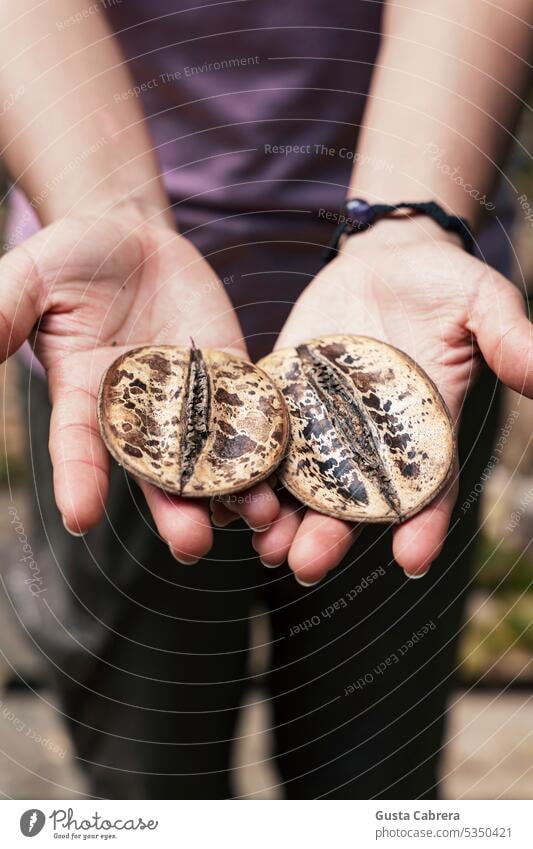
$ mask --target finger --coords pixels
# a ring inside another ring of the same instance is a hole
[[[297,581],[305,586],[313,585],[322,579],[327,572],[339,564],[362,529],[362,525],[356,526],[347,522],[322,515],[308,509],[297,532],[289,553],[289,566],[294,572]]]
[[[41,315],[41,288],[36,268],[27,251],[19,248],[11,251],[0,260],[0,361],[4,360],[21,346],[28,337]]]
[[[108,491],[109,461],[107,452],[100,436],[97,418],[97,406],[95,394],[81,388],[74,388],[54,398],[50,423],[49,449],[52,463],[55,499],[67,530],[74,534],[83,534],[101,519]]]
[[[533,398],[533,327],[526,314],[524,300],[519,290],[511,283],[488,265],[479,286],[470,321],[470,329],[475,334],[478,345],[488,365],[503,383],[518,392]]]
[[[109,483],[109,455],[101,437],[97,415],[97,396],[101,376],[114,357],[116,349],[95,349],[89,357],[83,352],[56,359],[47,372],[48,386],[52,407],[50,423],[49,449],[53,468],[54,491],[56,502],[66,528],[73,534],[82,534],[98,523],[103,514]]]
[[[263,481],[245,492],[238,493],[231,495],[221,496],[221,501],[226,508],[241,517],[252,530],[258,531],[267,529],[278,515],[280,510],[280,503],[278,497],[268,483]]]
[[[448,530],[450,519],[457,494],[457,482],[458,474],[456,469],[454,473],[452,482],[442,494],[424,510],[403,524],[396,526],[393,531],[393,555],[395,560],[403,569],[407,577],[414,578],[423,577],[429,570],[433,561],[439,554],[444,544]]]
[[[274,568],[281,565],[287,558],[292,544],[302,520],[305,508],[294,500],[283,500],[278,516],[267,531],[254,534],[252,540],[252,546],[259,556],[262,563],[268,568]]]
[[[204,500],[196,499],[187,499],[167,493],[143,481],[138,481],[159,533],[168,546],[176,560],[185,565],[192,565],[208,553],[212,544],[212,532],[207,504]]]

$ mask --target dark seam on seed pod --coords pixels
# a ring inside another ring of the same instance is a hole
[[[358,391],[347,380],[342,371],[335,368],[330,361],[311,349],[305,343],[296,348],[304,375],[324,406],[336,432],[337,438],[342,442],[356,464],[377,486],[384,500],[401,522],[402,516],[400,501],[389,475],[381,454],[381,443],[379,435],[373,423],[369,418],[365,406],[358,396]]]
[[[206,366],[201,350],[197,349],[193,342],[189,363],[187,378],[187,400],[184,413],[185,417],[185,425],[182,431],[182,440],[181,451],[183,456],[180,479],[180,493],[193,475],[196,463],[203,450],[209,434],[209,426],[211,399],[210,384]]]

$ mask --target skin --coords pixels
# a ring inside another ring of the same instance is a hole
[[[1,99],[23,89],[0,123],[1,151],[14,179],[33,200],[44,230],[0,261],[0,346],[3,358],[15,351],[41,321],[32,341],[47,371],[53,407],[50,434],[56,500],[68,529],[81,534],[102,517],[108,485],[108,459],[96,426],[96,391],[102,371],[125,348],[153,342],[187,344],[193,327],[196,345],[224,348],[246,356],[242,334],[224,290],[205,261],[175,230],[137,97],[114,100],[113,94],[127,91],[133,84],[101,11],[70,27],[56,26],[84,9],[84,0],[21,1],[0,6]],[[519,0],[507,3],[505,12],[481,0],[463,0],[386,3],[385,29],[348,195],[390,202],[434,198],[450,211],[477,222],[480,204],[435,166],[425,150],[435,144],[481,193],[489,191],[510,136],[526,78],[529,31],[519,19],[532,19],[531,3]],[[295,305],[277,344],[284,347],[324,333],[344,332],[373,334],[407,351],[431,374],[457,418],[481,355],[507,385],[533,395],[531,369],[532,341],[521,295],[509,282],[463,252],[456,240],[425,219],[379,223],[373,230],[346,241],[338,258],[319,274]],[[265,528],[252,541],[266,565],[288,560],[300,583],[313,583],[337,565],[361,529],[308,511],[263,483],[245,503],[213,503],[213,519],[222,525],[242,514],[252,528]],[[193,563],[210,549],[212,537],[207,504],[170,497],[148,485],[140,484],[160,533],[180,562]],[[394,558],[410,574],[422,574],[443,545],[454,495],[452,490],[431,507],[394,532]],[[201,309],[190,293],[206,283],[212,288]],[[66,179],[59,179],[66,163],[73,163]],[[378,160],[388,162],[390,170],[373,167]]]

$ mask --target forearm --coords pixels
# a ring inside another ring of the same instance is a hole
[[[510,140],[528,78],[528,57],[533,19],[533,7],[530,0],[511,0],[504,11],[482,0],[389,0],[385,10],[383,38],[364,119],[349,194],[381,202],[435,199],[455,214],[465,216],[475,224],[483,208],[483,196],[489,193]]]
[[[20,0],[15,4],[4,1],[0,6],[0,49],[3,67],[0,73],[0,102],[5,104],[0,124],[2,155],[13,178],[24,189],[44,225],[69,213],[102,212],[119,205],[131,205],[169,222],[168,202],[159,177],[157,162],[139,101],[135,96],[117,97],[131,89],[133,82],[101,7],[86,17],[87,0]]]

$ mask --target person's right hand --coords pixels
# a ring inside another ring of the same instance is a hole
[[[68,531],[82,534],[101,519],[108,491],[109,457],[99,434],[96,399],[102,373],[121,352],[142,344],[189,345],[191,336],[198,347],[215,347],[246,358],[247,352],[239,325],[222,283],[191,243],[164,224],[149,224],[141,215],[124,208],[104,217],[67,217],[45,228],[4,256],[0,262],[0,352],[2,360],[15,351],[33,334],[36,355],[47,372],[52,408],[49,446],[54,472],[55,499]],[[160,534],[180,562],[192,563],[208,551],[213,540],[206,502],[171,496],[139,480]],[[280,507],[274,496],[254,500],[257,524],[270,524]]]

